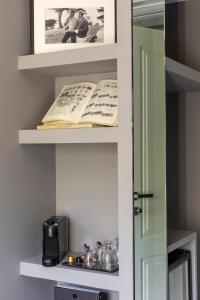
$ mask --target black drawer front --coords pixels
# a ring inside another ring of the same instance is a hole
[[[107,297],[105,293],[97,292],[86,291],[82,291],[74,289],[60,288],[55,288],[54,293],[54,300],[77,300],[107,300]]]

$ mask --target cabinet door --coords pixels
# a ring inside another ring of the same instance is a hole
[[[166,300],[167,294],[167,256],[166,233],[166,144],[165,99],[165,66],[164,43],[164,35],[162,31],[134,26],[134,105],[134,120],[133,124],[134,130],[134,191],[140,194],[153,194],[153,197],[141,198],[134,200],[135,236],[135,300]]]

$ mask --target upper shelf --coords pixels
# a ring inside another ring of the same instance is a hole
[[[197,71],[178,62],[172,59],[168,58],[166,58],[166,62],[167,80],[167,92],[172,93],[178,93],[195,92],[200,91],[200,72]]]
[[[69,267],[65,267],[60,264],[58,266],[49,268],[42,266],[41,261],[41,256],[37,256],[25,261],[20,263],[20,275],[37,278],[60,282],[79,285],[86,286],[90,285],[90,287],[95,288],[115,291],[119,291],[120,286],[119,283],[119,274],[118,272],[110,274],[110,273],[99,272],[87,270],[83,270],[73,269]]]
[[[18,59],[18,69],[21,71],[35,71],[40,74],[49,76],[54,77],[59,77],[80,74],[94,73],[111,72],[116,71],[117,67],[117,45],[116,44],[112,45],[103,45],[84,48],[61,51],[32,55],[20,56]]]

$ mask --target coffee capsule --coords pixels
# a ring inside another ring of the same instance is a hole
[[[83,263],[83,259],[81,257],[77,257],[76,259],[76,263],[77,265],[81,265]]]
[[[67,259],[67,263],[72,264],[75,262],[75,258],[72,256],[68,256]]]

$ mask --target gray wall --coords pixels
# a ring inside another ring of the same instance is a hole
[[[19,276],[19,261],[24,258],[38,254],[41,250],[41,224],[44,219],[55,212],[55,170],[54,166],[55,160],[54,151],[54,147],[38,146],[20,146],[18,143],[18,128],[30,128],[36,125],[46,110],[53,94],[52,83],[50,80],[33,77],[29,74],[23,74],[17,71],[17,55],[29,53],[29,0],[1,0],[0,13],[0,34],[1,38],[0,51],[0,101],[1,105],[0,116],[0,236],[0,299],[13,300],[47,300],[51,299],[52,288],[48,283],[37,280],[23,278]]]
[[[178,138],[179,132],[179,117],[178,119],[179,111],[179,106],[178,95],[167,95],[166,107],[167,121],[167,141],[166,146],[167,144],[167,218],[168,228],[179,228],[179,200],[178,202],[179,196],[179,142]]]
[[[200,278],[200,185],[200,93],[190,93],[183,95],[168,95],[167,100],[167,121],[168,129],[167,133],[168,143],[167,152],[168,166],[167,170],[168,196],[168,224],[169,228],[177,228],[197,231],[198,235],[198,278]],[[200,0],[189,0],[186,2],[167,6],[166,23],[167,21],[166,32],[167,56],[175,59],[195,69],[200,71],[200,20],[199,16],[200,8]],[[199,289],[199,300],[200,298],[200,287]]]
[[[57,184],[56,188],[57,194],[57,214],[64,214],[70,217],[70,250],[82,252],[84,243],[89,244],[94,249],[97,241],[112,240],[118,236],[118,211],[117,178],[118,172],[117,167],[117,144],[73,144],[71,145],[57,145],[56,155],[57,179]],[[105,178],[105,173],[107,177]]]
[[[180,96],[179,103],[179,126],[180,138],[179,142],[180,156],[179,164],[180,166],[179,170],[180,174],[179,191],[180,195],[179,200],[180,222],[180,227],[187,229],[198,231],[198,239],[200,238],[200,100],[200,93],[195,94],[187,94],[184,96]],[[180,46],[179,51],[180,59],[185,62],[188,66],[192,67],[200,71],[200,20],[199,16],[200,8],[200,0],[190,0],[185,5],[185,9],[183,6],[179,13],[179,30],[182,34],[179,39],[179,44]],[[198,240],[198,276],[200,277],[200,244]],[[199,289],[199,300],[200,298],[200,287]]]
[[[199,13],[200,9],[200,4],[199,0],[189,0],[183,4],[179,5],[178,14],[177,19],[178,17],[178,31],[179,59],[181,62],[185,62],[188,66],[192,67],[200,71],[200,57],[199,53],[200,47],[200,33],[199,29],[200,23]]]
[[[188,94],[184,97],[185,96],[180,97],[179,122],[179,150],[180,148],[179,157],[179,219],[180,227],[184,229],[192,230],[197,231],[198,235],[198,276],[200,276],[200,100],[200,93],[194,93],[192,94]],[[199,289],[199,300],[200,298],[200,287]]]

